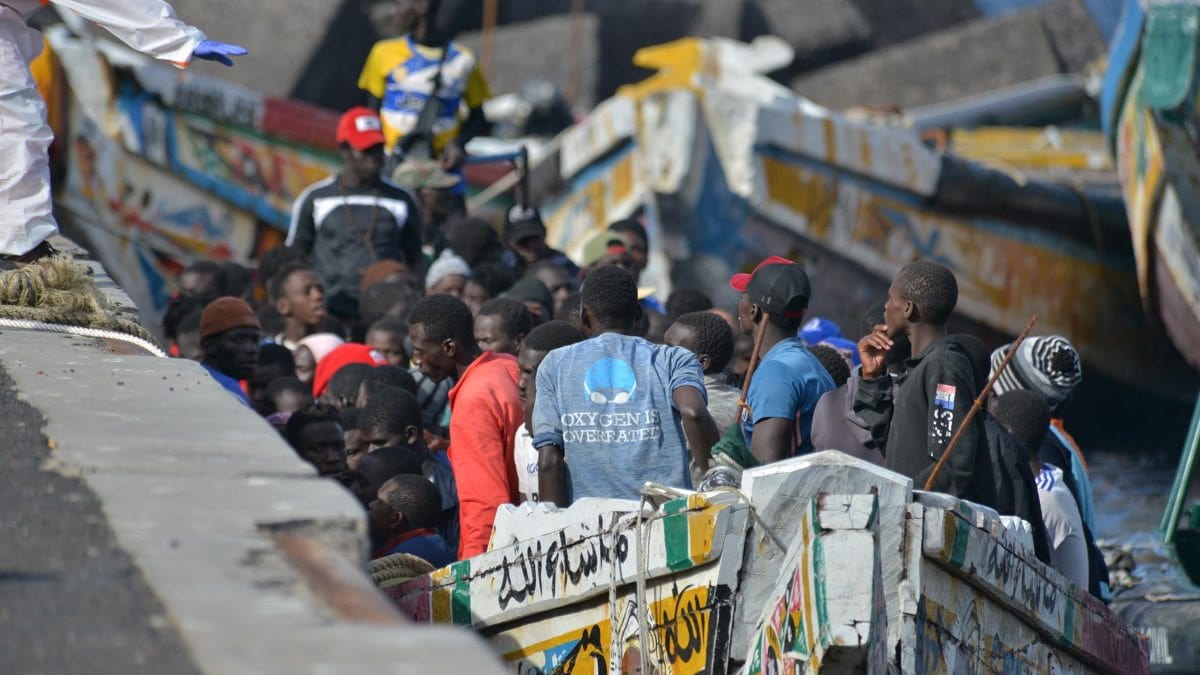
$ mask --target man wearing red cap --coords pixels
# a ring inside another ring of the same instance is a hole
[[[730,281],[731,286],[742,294],[738,307],[738,321],[744,333],[753,335],[762,342],[758,350],[762,360],[753,371],[746,397],[747,408],[742,411],[742,427],[747,446],[756,460],[764,464],[813,451],[810,435],[813,412],[820,396],[834,388],[833,379],[797,336],[811,295],[809,280],[801,266],[777,255],[761,262],[752,274],[735,274]]]
[[[201,317],[199,334],[204,356],[202,365],[215,380],[247,406],[251,408],[251,402],[238,381],[247,380],[253,375],[257,362],[261,332],[261,325],[254,310],[240,298],[226,296],[217,299],[205,307]]]
[[[369,108],[357,107],[346,112],[339,121],[336,138],[343,163],[342,172],[307,187],[295,201],[286,244],[311,257],[314,270],[326,287],[326,306],[331,313],[344,317],[356,317],[360,281],[363,271],[374,262],[386,259],[404,262],[417,274],[423,271],[419,214],[416,203],[406,191],[380,176],[384,153],[384,136],[379,116]]]

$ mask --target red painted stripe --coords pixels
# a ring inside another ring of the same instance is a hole
[[[340,115],[336,112],[301,102],[265,96],[262,129],[265,134],[330,150],[336,149],[335,139],[337,126]]]

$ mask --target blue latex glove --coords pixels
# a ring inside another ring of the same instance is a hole
[[[233,66],[234,63],[230,56],[240,56],[249,53],[245,48],[238,45],[224,43],[211,40],[203,40],[196,48],[192,54],[195,58],[218,62],[228,66]]]

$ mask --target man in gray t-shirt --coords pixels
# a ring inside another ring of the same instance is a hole
[[[601,267],[588,274],[581,291],[583,332],[590,338],[577,344],[551,351],[538,369],[532,436],[539,453],[539,489],[541,499],[565,506],[578,497],[639,498],[643,483],[650,481],[690,489],[689,452],[701,471],[707,469],[711,447],[720,437],[707,408],[703,375],[697,358],[686,349],[657,345],[627,334],[640,317],[636,283],[628,272],[618,267]]]

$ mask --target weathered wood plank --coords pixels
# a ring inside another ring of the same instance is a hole
[[[1076,655],[1084,662],[1102,671],[1130,675],[1148,672],[1148,646],[1128,625],[1086,591],[1036,559],[1028,549],[1008,536],[993,536],[977,527],[959,512],[932,508],[925,510],[923,553],[927,558],[938,563],[1042,633],[1047,639]]]
[[[870,667],[882,672],[886,667],[885,637],[887,633],[886,612],[881,591],[877,520],[877,499],[872,495],[839,495],[810,500],[810,507],[801,514],[800,536],[791,544],[772,600],[761,615],[742,671],[743,675],[759,675],[764,672],[832,671],[862,672]]]

